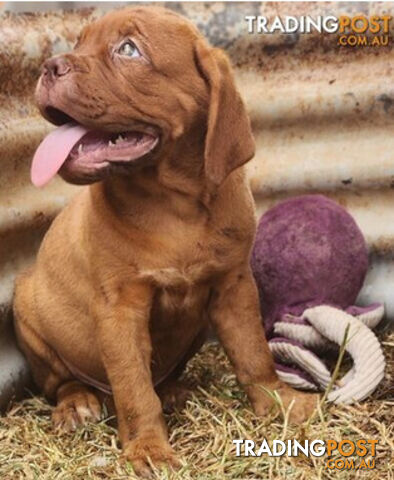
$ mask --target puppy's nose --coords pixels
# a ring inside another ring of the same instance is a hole
[[[52,80],[58,79],[56,78],[66,75],[71,70],[71,66],[68,60],[63,56],[58,56],[50,59],[45,62],[43,66],[43,77]]]

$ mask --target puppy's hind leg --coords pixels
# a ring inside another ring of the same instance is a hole
[[[177,379],[170,378],[159,385],[156,389],[158,395],[162,404],[163,412],[167,414],[173,413],[176,410],[182,410],[185,406],[188,399],[191,395],[191,391],[185,383]]]
[[[52,420],[55,427],[67,432],[74,430],[78,426],[91,421],[98,421],[101,417],[101,404],[95,394],[86,386],[73,378],[71,373],[58,356],[31,327],[22,321],[16,313],[15,320],[16,331],[20,346],[30,365],[35,382],[48,399],[58,401],[52,415]]]
[[[156,391],[161,401],[163,410],[165,413],[169,414],[176,410],[182,410],[185,406],[187,401],[191,395],[192,391],[185,381],[179,379],[185,369],[188,362],[200,349],[204,343],[208,335],[208,328],[203,328],[191,345],[180,362],[171,374],[161,383],[156,387]]]
[[[76,380],[72,380],[65,383],[58,388],[57,393],[57,405],[52,414],[52,420],[55,427],[56,428],[66,432],[70,432],[74,430],[79,426],[84,425],[90,422],[98,422],[101,417],[101,405],[97,397],[87,386]]]

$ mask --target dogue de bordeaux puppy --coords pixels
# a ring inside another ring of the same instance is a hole
[[[19,343],[30,364],[36,382],[48,398],[57,400],[53,415],[54,424],[68,431],[87,421],[100,419],[100,390],[113,395],[124,454],[139,474],[150,475],[148,456],[154,464],[179,464],[168,441],[162,406],[185,397],[177,378],[188,360],[202,345],[209,325],[213,326],[257,415],[265,415],[274,403],[267,390],[278,390],[286,408],[294,399],[291,413],[294,421],[303,421],[313,410],[317,397],[294,391],[278,380],[262,327],[257,290],[248,263],[255,232],[254,204],[242,166],[253,157],[255,148],[247,113],[235,86],[230,63],[223,52],[210,46],[195,27],[181,16],[162,8],[144,6],[113,11],[84,29],[73,52],[51,58],[44,65],[35,95],[42,115],[58,127],[39,146],[32,164],[32,180],[37,185],[43,185],[58,172],[66,181],[87,185],[56,218],[44,239],[34,266],[17,280],[14,303],[15,321]]]

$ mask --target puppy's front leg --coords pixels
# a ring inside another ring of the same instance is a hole
[[[265,414],[274,402],[262,387],[272,390],[276,390],[280,394],[285,407],[294,399],[295,403],[292,408],[290,416],[294,422],[301,422],[309,415],[316,405],[316,395],[300,393],[279,381],[275,371],[273,359],[263,329],[259,308],[258,292],[249,266],[244,267],[231,272],[224,277],[215,290],[210,307],[210,315],[211,321],[230,360],[233,365],[239,382],[243,385],[257,415]]]
[[[148,456],[154,464],[168,463],[173,466],[177,466],[178,462],[169,444],[160,401],[154,390],[151,373],[151,341],[149,331],[149,320],[153,291],[149,285],[134,284],[117,288],[115,293],[108,293],[96,303],[95,307],[102,358],[113,392],[119,427],[119,434],[125,457],[131,461],[137,474],[150,476]]]

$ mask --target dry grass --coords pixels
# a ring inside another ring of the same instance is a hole
[[[163,471],[155,473],[159,479],[175,478],[185,480],[248,479],[284,479],[288,480],[305,479],[393,479],[392,455],[393,451],[393,423],[394,400],[393,396],[394,334],[381,336],[389,364],[385,380],[370,399],[358,405],[348,406],[325,405],[309,423],[291,428],[278,418],[257,419],[252,413],[244,395],[236,383],[223,351],[217,344],[208,344],[192,362],[186,374],[187,380],[195,385],[195,394],[185,410],[168,417],[171,441],[184,463],[184,467],[176,475]],[[60,479],[64,480],[87,479],[110,479],[117,480],[134,478],[130,465],[122,466],[118,461],[120,452],[116,437],[116,431],[106,421],[79,430],[73,435],[58,436],[52,430],[50,422],[51,407],[41,398],[35,397],[13,405],[7,415],[0,419],[0,478],[9,480],[26,479]],[[346,438],[354,440],[365,438],[378,440],[376,469],[366,471],[331,471],[325,468],[326,457],[247,457],[237,458],[232,440],[237,438],[249,438],[257,442],[263,439],[331,439],[340,440]]]

